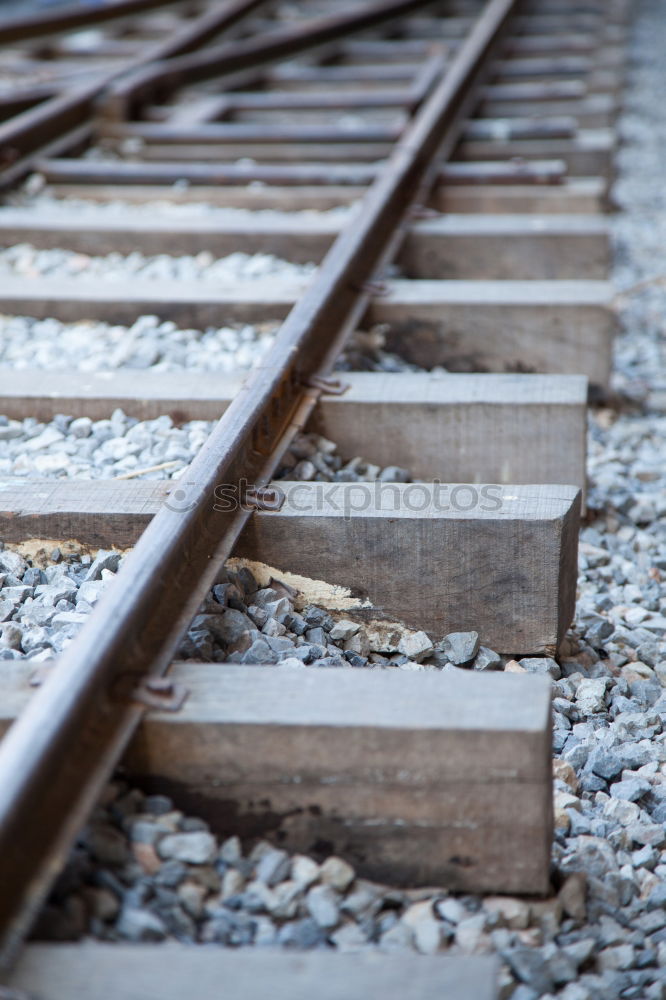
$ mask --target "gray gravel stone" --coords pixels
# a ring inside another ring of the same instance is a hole
[[[647,907],[651,910],[659,910],[666,909],[666,882],[661,882],[652,889],[649,894],[647,900]],[[660,918],[664,917],[664,926],[666,926],[666,914],[660,913]]]
[[[631,802],[635,802],[642,798],[650,789],[650,783],[636,778],[623,780],[613,783],[610,788],[610,793],[612,798],[627,800]]]
[[[360,629],[360,624],[349,620],[342,619],[334,624],[329,634],[331,640],[345,642],[352,638]],[[294,632],[293,626],[290,626]]]
[[[20,579],[28,568],[28,564],[24,558],[18,553],[9,549],[5,549],[0,552],[0,571],[16,576]]]
[[[576,701],[581,712],[586,715],[590,715],[604,711],[605,707],[605,695],[608,684],[605,678],[592,679],[588,678],[584,678],[580,683],[577,690]]]
[[[256,639],[246,651],[241,655],[240,662],[248,664],[268,664],[277,662],[278,657],[276,653],[264,639]]]
[[[510,967],[517,979],[526,984],[539,994],[549,993],[554,990],[555,984],[548,964],[540,948],[516,947],[504,951],[502,956]]]
[[[0,636],[0,644],[10,649],[21,651],[22,647],[23,632],[20,627],[12,623],[6,623],[2,628]]]
[[[463,666],[469,664],[475,657],[479,650],[479,636],[476,631],[450,633],[437,645],[437,649],[445,655],[451,663],[457,666]]]
[[[648,764],[653,759],[654,749],[649,741],[638,743],[626,743],[618,748],[616,752],[621,763],[623,769],[636,769]]]
[[[434,650],[433,644],[426,633],[421,630],[411,635],[402,637],[399,644],[399,651],[410,659],[416,662],[421,662],[430,656]]]
[[[623,762],[615,751],[598,748],[593,750],[587,760],[587,767],[598,776],[607,780],[611,780],[621,773],[623,769]]]
[[[154,942],[163,940],[167,935],[167,929],[158,915],[151,910],[128,907],[123,909],[116,925],[116,929],[119,936],[133,942]]]
[[[96,556],[84,578],[84,582],[101,580],[103,571],[106,570],[113,573],[117,572],[122,556],[121,552],[100,550]]]
[[[498,670],[502,669],[502,660],[500,656],[491,649],[485,646],[481,645],[474,660],[474,670]]]
[[[554,659],[543,657],[527,657],[522,659],[518,662],[527,672],[551,677],[554,680],[558,680],[562,674],[558,663]]]
[[[304,918],[299,920],[288,922],[281,927],[277,937],[278,943],[284,947],[301,950],[313,948],[323,944],[326,938],[326,931],[311,918]]]
[[[257,865],[256,872],[256,878],[270,886],[272,886],[284,880],[288,875],[290,868],[290,858],[286,851],[277,849],[273,849],[264,854]]]
[[[407,483],[411,482],[411,475],[409,471],[403,468],[396,466],[387,466],[380,474],[378,478],[383,482],[388,482]]]

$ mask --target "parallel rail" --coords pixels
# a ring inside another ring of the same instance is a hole
[[[26,174],[33,166],[30,154],[43,149],[45,144],[56,144],[56,150],[74,150],[88,134],[85,124],[93,111],[94,103],[116,77],[157,60],[170,58],[187,52],[229,28],[255,8],[262,0],[228,0],[166,40],[157,44],[149,43],[138,56],[109,71],[92,74],[93,78],[82,84],[61,89],[0,125],[0,188],[10,185]],[[1,40],[26,39],[75,25],[93,24],[111,15],[135,13],[161,5],[153,0],[125,0],[84,14],[71,11],[56,17],[22,21],[6,26],[5,31],[9,37]]]

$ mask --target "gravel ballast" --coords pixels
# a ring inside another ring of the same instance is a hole
[[[93,421],[87,417],[73,418],[60,414],[48,423],[42,423],[31,417],[20,421],[0,416],[0,477],[89,479],[130,478],[157,479],[178,478],[204,443],[214,424],[206,421],[192,421],[177,428],[169,416],[164,415],[151,420],[141,421],[125,415],[119,408],[107,419]]]
[[[285,261],[270,254],[248,254],[240,251],[218,259],[205,250],[195,255],[172,256],[167,254],[145,255],[138,251],[125,255],[116,252],[101,256],[94,256],[62,248],[40,249],[26,243],[14,245],[0,250],[0,275],[37,279],[41,277],[56,278],[76,278],[83,283],[88,279],[113,283],[123,282],[133,279],[144,281],[195,281],[212,284],[217,288],[233,288],[237,282],[245,282],[268,278],[283,280],[302,280],[311,276],[317,268],[314,263],[296,264]]]
[[[39,319],[32,317],[0,314],[0,371],[8,369],[40,369],[88,372],[140,369],[152,373],[167,372],[245,373],[256,365],[272,344],[280,324],[276,321],[253,324],[238,324],[202,330],[179,328],[172,320],[163,320],[154,315],[142,315],[129,327],[91,320],[68,323],[52,318]],[[382,326],[369,331],[358,331],[350,338],[347,348],[335,367],[339,370],[383,371],[394,372],[424,370],[384,350],[385,336]]]
[[[48,661],[60,654],[77,634],[109,582],[114,579],[122,561],[122,552],[101,549],[95,553],[80,553],[68,545],[23,553],[10,549],[0,548],[0,660]]]
[[[225,207],[204,201],[171,201],[161,198],[157,198],[142,202],[128,201],[118,198],[102,201],[94,200],[97,190],[91,187],[91,198],[57,197],[39,190],[45,184],[40,174],[34,174],[28,180],[21,191],[8,196],[5,203],[9,207],[38,213],[49,216],[71,217],[72,212],[88,217],[103,218],[125,217],[129,214],[152,218],[169,218],[179,221],[194,221],[213,218],[220,226],[248,221],[282,219],[286,214],[291,218],[305,221],[312,219],[344,220],[359,209],[353,203],[324,210],[307,209],[287,212],[265,209],[252,210],[232,207]],[[174,193],[182,198],[188,187],[186,180],[173,184]],[[0,222],[2,218],[2,211],[0,207]]]
[[[36,319],[31,317],[0,315],[0,369],[40,369],[88,372],[138,369],[156,372],[186,370],[192,372],[223,373],[246,372],[260,360],[272,343],[279,324],[272,321],[256,325],[240,324],[202,330],[179,328],[174,322],[151,315],[142,315],[129,327],[90,320],[65,324],[54,318]]]
[[[307,594],[276,578],[258,583],[248,565],[237,571],[225,569],[195,618],[178,654],[180,659],[247,664],[275,664],[286,667],[301,668],[308,665],[319,667],[384,668],[397,667],[407,670],[454,670],[456,664],[481,670],[500,669],[505,660],[486,647],[481,647],[477,632],[452,633],[434,642],[424,632],[405,628],[398,623],[372,622],[365,624],[335,609],[331,610],[309,602]]]

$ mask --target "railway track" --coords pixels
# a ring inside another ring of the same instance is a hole
[[[75,640],[57,652],[44,645],[37,686],[33,658],[17,657],[7,675],[0,761],[0,939],[9,969],[79,831],[119,762],[142,787],[173,791],[215,821],[220,833],[265,837],[290,850],[341,855],[363,876],[405,886],[437,885],[456,892],[548,895],[553,827],[550,683],[574,613],[578,530],[584,490],[586,399],[608,394],[614,321],[606,208],[613,171],[614,123],[622,87],[627,4],[554,0],[338,5],[237,2],[202,8],[125,1],[102,29],[99,11],[0,27],[8,48],[3,99],[0,244],[21,250],[1,253],[0,313],[30,317],[36,346],[90,325],[90,338],[130,334],[141,316],[157,316],[157,340],[188,328],[262,327],[264,355],[246,376],[202,355],[194,371],[164,364],[159,353],[141,369],[75,361],[0,369],[0,394],[9,432],[28,416],[46,425],[44,476],[1,481],[2,540],[48,572],[48,551],[132,550],[90,614],[64,609]],[[247,996],[268,975],[297,997],[323,976],[347,995],[400,989],[399,975],[420,976],[419,996],[434,996],[448,976],[455,996],[495,995],[494,961],[367,964],[350,956],[312,955],[300,964],[273,954],[255,980],[249,955],[201,957],[175,950],[172,995],[196,974],[213,996],[220,967]],[[72,475],[56,456],[70,425],[47,439],[59,416],[118,425],[118,408],[132,421],[202,422],[195,458],[132,464]],[[257,642],[276,659],[297,649],[292,627],[313,579],[336,589],[329,617],[374,641],[325,640],[319,669],[276,669],[246,655]],[[258,600],[256,586],[283,628],[216,640],[204,663],[191,637],[195,615],[201,632]],[[29,947],[11,986],[39,991],[64,959]],[[66,954],[73,978],[94,965],[118,997],[129,988],[94,950]],[[477,632],[493,670],[459,670],[454,644]],[[377,472],[352,465],[328,487],[321,440],[335,442],[341,461],[367,455]],[[214,262],[245,254],[235,272]],[[155,957],[136,956],[153,978]],[[261,277],[251,261],[271,254]]]

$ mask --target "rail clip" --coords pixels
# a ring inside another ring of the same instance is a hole
[[[389,293],[389,288],[386,282],[378,280],[369,280],[355,287],[357,291],[365,295],[376,297],[386,297]]]
[[[439,217],[440,213],[435,209],[422,204],[415,204],[410,211],[410,218],[414,220],[425,220]]]
[[[285,494],[279,487],[268,487],[248,488],[243,495],[243,502],[245,506],[252,509],[268,511],[279,511],[282,507],[286,498]]]
[[[308,377],[305,384],[309,387],[318,389],[325,393],[333,395],[342,395],[350,388],[350,384],[338,378],[323,376],[315,374]]]
[[[139,702],[149,708],[170,712],[177,712],[182,708],[189,694],[189,690],[185,685],[177,683],[166,677],[149,677],[140,682],[132,692],[132,700]]]

